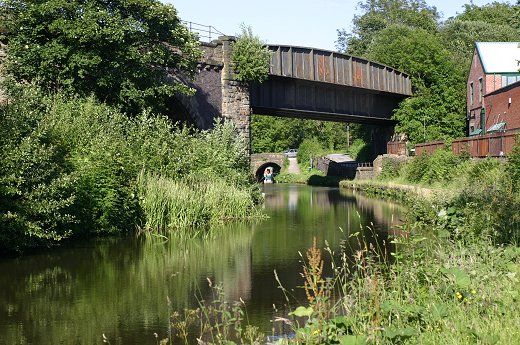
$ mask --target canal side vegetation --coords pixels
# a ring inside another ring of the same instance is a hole
[[[408,208],[408,216],[399,230],[394,233],[385,248],[367,244],[361,233],[371,224],[363,224],[359,231],[344,232],[340,229],[343,239],[340,252],[333,252],[325,241],[313,244],[302,256],[302,279],[300,288],[306,291],[307,303],[298,305],[291,298],[293,286],[284,286],[284,277],[275,276],[290,308],[289,314],[274,310],[272,334],[268,336],[268,342],[276,344],[345,344],[350,345],[373,344],[516,344],[520,336],[520,186],[515,178],[520,170],[520,146],[516,146],[507,162],[492,159],[476,160],[455,156],[449,151],[438,151],[432,155],[418,156],[404,163],[396,170],[392,162],[384,165],[385,176],[375,181],[343,181],[342,186],[349,189],[355,183],[360,191],[380,197],[399,198]],[[184,339],[199,339],[209,344],[261,344],[266,340],[247,320],[245,307],[241,302],[229,303],[221,296],[213,303],[201,302],[199,309],[185,312],[195,322],[205,325],[200,332]],[[175,314],[172,330],[173,335],[182,339],[187,323],[179,323],[179,315]],[[325,274],[324,261],[331,264],[332,272]],[[243,331],[247,329],[249,336],[245,340]],[[221,288],[215,288],[216,297]],[[446,169],[452,172],[446,176]]]
[[[0,221],[2,252],[23,251],[31,248],[55,244],[66,238],[126,233],[140,229],[147,232],[165,234],[176,232],[191,236],[198,232],[205,232],[209,225],[254,217],[258,214],[255,205],[260,201],[260,193],[250,179],[245,144],[230,123],[217,123],[212,131],[199,131],[184,127],[175,127],[168,118],[147,113],[131,118],[110,106],[100,103],[93,98],[67,97],[60,95],[46,96],[32,88],[23,88],[9,103],[0,109],[0,146],[2,150],[0,176],[1,215]]]
[[[164,236],[191,237],[207,233],[209,228],[237,220],[256,218],[260,213],[256,207],[261,202],[261,193],[250,176],[247,144],[231,123],[217,121],[212,130],[197,130],[179,122],[172,110],[172,97],[179,94],[190,95],[195,91],[181,80],[194,76],[198,60],[202,55],[197,35],[190,32],[181,22],[174,7],[155,0],[107,3],[99,0],[66,2],[54,0],[42,2],[10,0],[0,2],[0,17],[2,21],[2,43],[7,43],[7,55],[3,69],[3,88],[8,98],[0,107],[0,253],[21,253],[29,250],[56,245],[67,239],[123,234],[137,231]],[[258,39],[245,26],[235,49],[236,61],[258,48]],[[248,61],[241,61],[239,68],[248,77],[265,75]],[[255,58],[261,57],[269,59],[264,48]]]

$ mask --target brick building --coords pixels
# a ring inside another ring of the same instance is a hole
[[[468,134],[472,136],[490,132],[514,129],[520,128],[520,75],[518,61],[520,57],[519,42],[476,42],[471,67],[467,83],[467,102]]]

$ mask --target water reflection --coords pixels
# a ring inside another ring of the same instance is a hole
[[[169,316],[172,311],[196,305],[196,296],[209,299],[211,294],[206,278],[223,283],[224,292],[229,300],[243,299],[247,304],[249,320],[268,332],[272,326],[269,320],[288,309],[273,273],[275,269],[284,286],[288,288],[294,303],[304,303],[304,292],[296,287],[302,285],[300,257],[298,251],[304,253],[316,236],[319,246],[323,247],[326,240],[334,252],[339,252],[342,241],[350,241],[347,246],[355,250],[359,245],[355,239],[348,239],[348,233],[360,231],[368,241],[384,243],[389,233],[395,231],[402,210],[396,205],[328,188],[286,185],[268,185],[265,189],[265,211],[271,218],[256,224],[230,226],[216,231],[210,239],[186,242],[155,240],[149,241],[133,238],[94,241],[70,248],[14,259],[0,259],[0,344],[90,344],[101,343],[101,334],[106,334],[112,344],[155,344],[154,331],[164,338],[168,331]]]

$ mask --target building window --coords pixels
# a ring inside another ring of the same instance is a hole
[[[482,78],[479,78],[479,102],[483,101],[482,100],[483,94],[483,82]]]
[[[474,102],[474,91],[473,82],[471,82],[470,85],[470,105],[472,106]]]

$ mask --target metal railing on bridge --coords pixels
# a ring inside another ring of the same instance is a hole
[[[194,33],[198,34],[200,42],[210,42],[215,39],[216,39],[220,36],[225,36],[225,34],[215,28],[216,27],[201,24],[189,21],[180,21],[188,28],[190,33]]]

